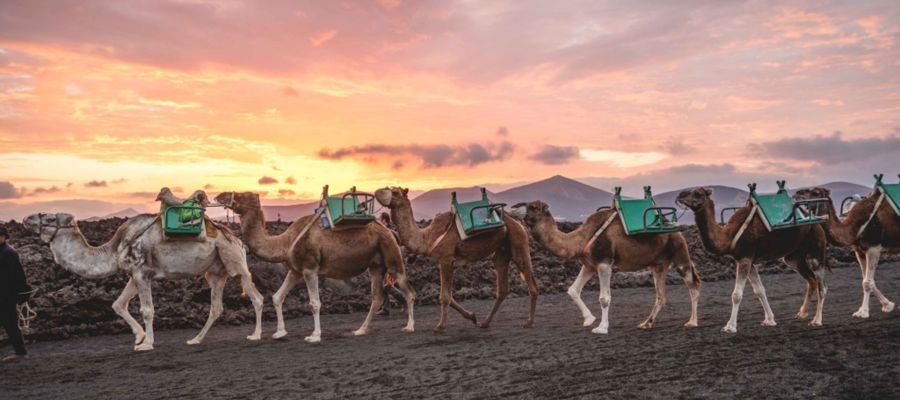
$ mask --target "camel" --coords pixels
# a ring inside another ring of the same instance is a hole
[[[637,327],[644,329],[650,329],[666,300],[666,278],[668,269],[674,265],[688,288],[691,300],[691,317],[683,326],[697,327],[697,309],[700,292],[701,280],[694,264],[690,258],[687,243],[681,233],[669,233],[629,235],[620,223],[609,223],[617,211],[609,209],[598,211],[591,215],[574,231],[565,234],[559,230],[547,204],[541,201],[516,204],[513,208],[526,207],[524,221],[537,241],[555,256],[568,259],[576,259],[582,263],[581,272],[568,290],[569,295],[578,307],[584,319],[583,326],[591,326],[596,319],[581,298],[582,289],[595,274],[599,274],[600,284],[601,323],[591,332],[601,334],[608,333],[608,312],[611,300],[610,285],[612,267],[616,265],[620,270],[631,272],[650,267],[656,291],[655,302],[647,319]]]
[[[840,246],[851,246],[856,256],[861,269],[862,276],[863,298],[861,306],[852,316],[860,318],[869,318],[869,295],[874,293],[881,304],[883,312],[888,313],[895,309],[895,304],[887,299],[877,287],[875,283],[875,272],[882,252],[900,253],[900,216],[887,204],[882,204],[876,209],[880,193],[874,193],[856,203],[843,220],[837,214],[831,199],[830,189],[819,187],[797,190],[794,196],[797,199],[816,199],[823,198],[828,200],[824,212],[827,212],[826,233],[830,244]]]
[[[186,344],[193,345],[201,343],[210,328],[223,311],[222,295],[227,278],[239,274],[244,292],[248,294],[256,312],[256,327],[247,340],[260,340],[263,298],[253,284],[242,243],[225,226],[215,225],[218,234],[210,238],[205,232],[196,237],[162,239],[162,225],[155,214],[143,214],[130,218],[119,227],[109,241],[97,247],[89,246],[71,214],[59,213],[55,214],[36,214],[26,217],[23,223],[49,245],[55,262],[67,270],[88,279],[102,279],[121,271],[131,276],[123,291],[112,306],[113,310],[126,321],[135,336],[134,351],[152,351],[154,344],[154,332],[153,328],[154,308],[151,292],[151,279],[176,279],[204,275],[211,289],[211,303],[209,317],[201,331]],[[145,329],[129,314],[128,305],[135,295],[139,296]]]
[[[827,287],[825,283],[822,267],[826,267],[826,240],[823,228],[819,225],[803,225],[769,231],[757,214],[748,219],[754,207],[749,204],[737,209],[725,226],[717,224],[715,218],[715,206],[710,188],[698,187],[681,192],[675,201],[689,208],[695,213],[695,219],[703,245],[710,253],[730,256],[736,261],[736,281],[732,296],[732,315],[722,331],[736,334],[738,311],[748,279],[764,310],[765,315],[762,325],[775,327],[776,323],[755,263],[780,259],[791,269],[799,273],[807,282],[807,291],[797,316],[798,320],[807,318],[809,305],[813,294],[817,295],[817,309],[811,325],[820,326]]]
[[[505,227],[482,233],[465,240],[461,239],[455,224],[455,215],[450,212],[443,212],[436,215],[428,226],[421,228],[416,224],[408,194],[408,189],[396,187],[377,189],[375,196],[378,202],[391,210],[391,220],[396,224],[401,243],[409,251],[429,257],[439,266],[441,283],[440,294],[441,316],[433,331],[439,333],[445,331],[448,318],[448,307],[452,307],[464,317],[472,322],[477,323],[476,313],[467,310],[455,301],[452,295],[453,277],[455,269],[464,267],[474,262],[490,257],[493,261],[497,276],[496,298],[489,315],[479,324],[483,328],[488,328],[509,291],[509,262],[514,262],[522,275],[530,296],[530,313],[524,327],[533,327],[538,291],[531,261],[528,234],[524,227],[512,217],[504,214]]]
[[[372,288],[372,301],[368,315],[359,329],[352,333],[357,336],[368,334],[373,315],[379,310],[384,300],[383,281],[386,271],[393,275],[404,293],[407,301],[408,323],[401,331],[409,333],[415,331],[414,312],[415,291],[408,282],[401,250],[391,231],[379,223],[370,223],[357,229],[337,230],[323,229],[317,215],[305,216],[293,222],[285,232],[274,236],[269,235],[265,227],[265,220],[258,194],[249,192],[240,193],[226,192],[218,195],[215,200],[240,216],[242,234],[251,252],[265,261],[285,263],[289,270],[282,285],[273,297],[278,323],[274,339],[282,338],[287,334],[282,311],[283,302],[290,290],[302,281],[306,282],[314,319],[314,331],[304,339],[312,343],[321,342],[320,307],[318,278],[349,279],[368,271]]]

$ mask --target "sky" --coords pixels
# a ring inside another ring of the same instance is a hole
[[[394,184],[419,190],[484,184],[497,190],[559,174],[605,189],[621,183],[636,194],[648,182],[660,191],[714,183],[742,187],[753,180],[773,189],[775,179],[787,179],[790,187],[846,180],[871,186],[873,173],[900,174],[900,9],[895,1],[533,1],[529,0],[367,1],[5,1],[0,9],[0,219],[18,218],[30,211],[77,210],[80,218],[131,208],[147,211],[162,185],[184,194],[196,189],[257,191],[272,205],[316,199],[324,184],[342,190],[354,185],[367,190]]]

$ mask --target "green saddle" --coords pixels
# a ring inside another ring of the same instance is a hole
[[[202,231],[205,211],[202,205],[192,200],[189,200],[178,206],[169,206],[164,208],[164,230],[167,235],[199,235]]]
[[[489,199],[485,188],[481,188],[482,199],[477,201],[458,203],[456,191],[451,193],[451,203],[452,209],[456,215],[456,221],[457,227],[463,240],[476,234],[501,228],[505,225],[503,218],[503,207],[507,204],[503,203],[491,203]]]
[[[324,210],[323,224],[328,228],[342,228],[363,226],[375,220],[374,211],[374,195],[362,192],[357,192],[354,187],[348,192],[339,196],[327,196],[327,189],[323,200]]]
[[[650,233],[669,233],[679,231],[675,207],[657,207],[653,199],[650,186],[644,186],[644,199],[624,199],[621,195],[621,187],[615,187],[614,206],[618,212],[624,228],[629,235],[634,235]]]
[[[785,180],[777,181],[779,189],[775,194],[757,194],[755,183],[749,184],[751,203],[757,206],[763,221],[769,231],[797,226],[822,223],[826,221],[826,217],[813,215],[802,211],[802,207],[809,205],[823,202],[828,200],[820,199],[815,199],[794,202],[785,187]]]
[[[900,215],[900,183],[894,184],[886,184],[882,182],[883,174],[875,175],[876,181],[875,188],[884,194],[888,202],[897,214]]]

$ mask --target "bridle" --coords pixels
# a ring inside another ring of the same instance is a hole
[[[39,219],[38,224],[39,231],[38,229],[39,234],[43,232],[43,227],[50,227],[55,228],[48,242],[52,242],[55,238],[60,230],[66,228],[75,228],[78,226],[74,224],[64,226],[60,225],[58,217],[55,221],[55,225],[45,225],[43,222],[43,217],[48,214],[40,213],[38,215]]]

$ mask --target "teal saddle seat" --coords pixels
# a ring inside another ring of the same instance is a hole
[[[634,235],[652,233],[669,233],[681,230],[677,225],[676,209],[671,207],[657,207],[653,199],[650,186],[644,186],[644,199],[624,199],[621,195],[621,187],[615,187],[614,206],[617,211],[625,229],[628,235]]]
[[[164,230],[167,235],[172,235],[176,236],[181,235],[199,235],[203,230],[203,224],[205,213],[203,206],[193,200],[189,200],[178,206],[169,206],[164,208]]]
[[[764,223],[769,231],[797,226],[823,223],[828,218],[805,211],[806,207],[826,202],[826,199],[814,199],[798,201],[794,201],[785,188],[785,181],[777,181],[779,189],[775,194],[757,194],[755,183],[749,184],[751,203],[757,207]]]
[[[323,223],[328,228],[343,228],[363,226],[375,220],[374,211],[374,195],[363,192],[357,192],[354,187],[350,191],[339,196],[328,196],[326,191],[323,201],[324,210],[323,215]]]
[[[451,197],[451,203],[452,209],[456,215],[456,220],[457,226],[463,240],[476,234],[501,228],[505,226],[503,219],[503,208],[507,204],[503,203],[491,203],[487,195],[486,189],[481,188],[482,199],[476,201],[460,203],[458,202],[456,192],[452,192]]]
[[[900,183],[894,184],[886,184],[882,182],[883,174],[875,175],[876,181],[875,188],[879,191],[884,194],[888,203],[899,216],[900,214]]]

